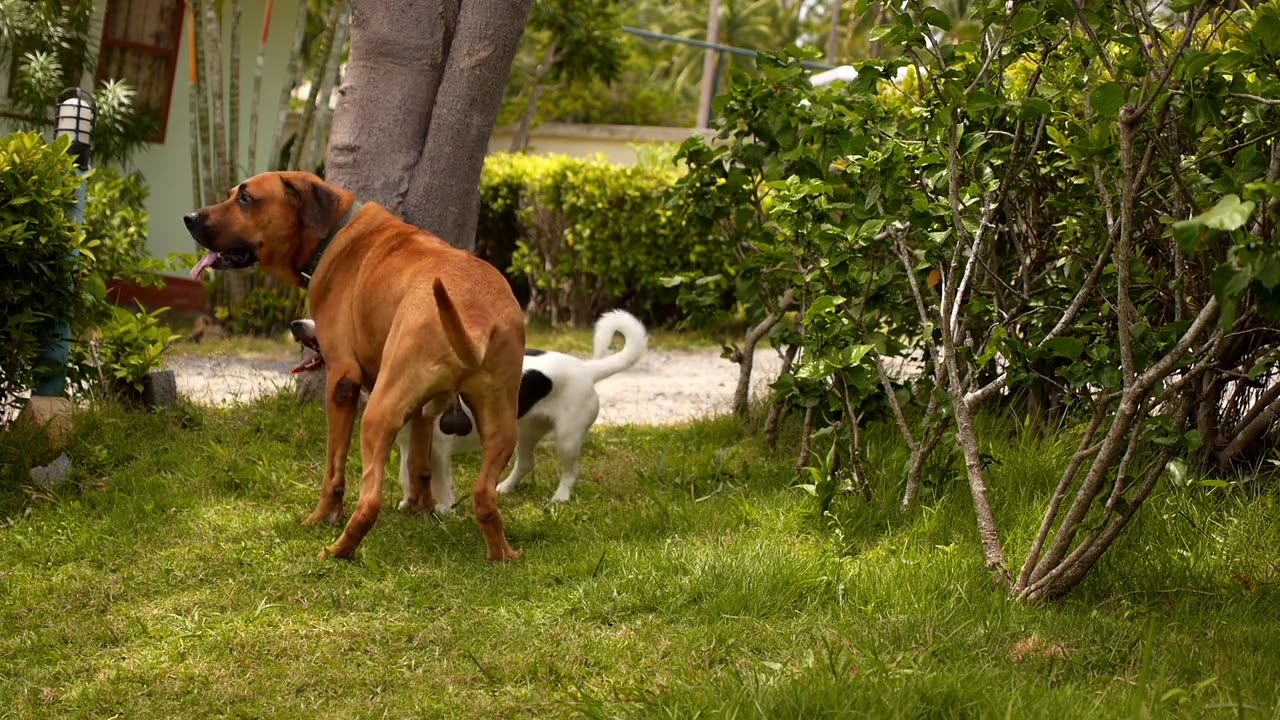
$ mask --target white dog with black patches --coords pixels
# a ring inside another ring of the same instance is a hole
[[[647,350],[647,332],[642,322],[626,311],[616,310],[603,314],[594,325],[593,360],[583,360],[563,353],[531,349],[526,351],[518,405],[518,439],[512,472],[496,487],[499,493],[513,492],[534,468],[536,445],[551,434],[562,466],[560,482],[550,501],[568,502],[577,481],[580,456],[589,431],[598,417],[600,402],[594,384],[635,365]],[[460,410],[442,414],[433,433],[430,464],[432,496],[437,514],[450,512],[455,502],[451,460],[455,453],[472,451],[482,447],[469,410],[462,402]],[[316,353],[304,360],[293,372],[315,370],[324,365],[311,320],[297,320],[290,326],[295,339]],[[406,426],[398,436],[401,452],[400,480],[407,497],[409,490],[408,446],[409,434]],[[620,334],[625,342],[618,352],[609,354],[609,347],[615,334]]]

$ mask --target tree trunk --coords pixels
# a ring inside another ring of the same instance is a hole
[[[831,5],[832,16],[826,52],[826,62],[830,65],[834,65],[839,55],[839,49],[841,14],[843,0],[832,0]]]
[[[779,395],[774,400],[768,411],[764,430],[767,445],[771,450],[776,449],[779,435],[781,418],[786,402],[786,397]],[[799,345],[789,345],[784,352],[781,366],[780,375],[785,375],[791,372],[794,361],[799,349]]]
[[[716,76],[718,72],[718,51],[709,48],[705,50],[700,95],[697,118],[697,128],[704,128],[709,126]],[[718,44],[719,38],[720,0],[710,0],[708,16],[707,43]]]
[[[739,376],[734,395],[733,404],[733,413],[745,418],[749,410],[751,381],[753,372],[755,350],[759,342],[768,335],[785,314],[795,300],[795,289],[788,289],[778,303],[777,308],[757,325],[749,329],[745,336],[743,349],[735,353],[733,360],[739,364]]]
[[[379,202],[411,223],[435,233],[456,246],[472,249],[479,208],[479,181],[488,144],[530,8],[530,0],[427,0],[413,4],[405,0],[352,0],[351,55],[334,116],[327,165],[327,178],[364,199]]]
[[[553,38],[542,59],[536,69],[532,79],[530,96],[526,108],[508,151],[514,153],[523,153],[527,149],[531,128],[536,115],[537,105],[544,90],[543,83],[555,63],[558,44],[557,38]]]

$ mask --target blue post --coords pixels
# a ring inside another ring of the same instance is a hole
[[[55,117],[55,136],[67,134],[72,138],[71,151],[75,157],[80,179],[73,219],[78,224],[83,224],[87,198],[87,178],[91,166],[92,132],[94,120],[94,105],[92,96],[77,87],[65,91],[60,95]],[[48,345],[39,358],[49,368],[36,381],[32,394],[38,397],[61,397],[66,388],[66,368],[69,360],[71,337],[70,321],[63,320],[54,325]],[[74,293],[76,281],[74,273],[68,280]],[[73,250],[73,257],[79,256]]]
[[[48,363],[48,372],[38,380],[32,396],[57,397],[64,395],[66,384],[66,368],[69,361],[71,338],[71,329],[69,321],[61,320],[54,327],[49,345],[40,356],[41,363]],[[87,197],[87,171],[80,170],[81,183],[77,191],[77,201],[73,216],[74,221],[78,224],[83,224]],[[74,274],[70,280],[73,290],[75,286]],[[73,256],[78,256],[78,252],[73,251]]]

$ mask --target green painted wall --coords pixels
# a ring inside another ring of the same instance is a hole
[[[133,164],[145,176],[151,191],[148,209],[151,217],[149,248],[152,255],[161,258],[175,252],[194,252],[196,247],[183,226],[182,215],[193,209],[189,98],[190,82],[189,59],[189,21],[188,17],[184,22],[182,41],[174,84],[165,142],[151,145],[134,156]],[[264,66],[258,134],[257,171],[265,169],[274,139],[278,117],[280,92],[286,79],[287,65],[298,17],[299,0],[276,0]],[[265,0],[249,0],[242,3],[241,52],[241,102],[240,155],[235,176],[238,181],[247,173],[250,104],[255,66],[266,4]],[[222,41],[229,48],[229,32],[224,28]],[[229,74],[224,62],[224,83]]]

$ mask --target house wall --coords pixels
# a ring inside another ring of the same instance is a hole
[[[148,249],[153,257],[164,258],[174,252],[193,252],[197,249],[184,227],[180,217],[193,209],[190,116],[190,15],[184,17],[181,40],[164,142],[148,144],[134,154],[130,165],[145,176],[150,192],[147,208],[150,218]],[[279,98],[287,73],[288,58],[296,29],[300,0],[276,0],[264,64],[258,135],[257,172],[266,167],[279,121]],[[248,174],[249,103],[266,2],[245,3],[241,21],[241,116],[239,154],[235,175],[237,180]],[[97,0],[91,25],[92,51],[95,56],[104,25],[106,0]],[[222,40],[224,45],[223,82],[229,81],[229,30],[224,29]],[[0,134],[17,128],[13,121],[0,118]],[[86,73],[81,87],[93,90],[93,73]],[[4,88],[0,86],[0,97],[5,97]]]
[[[193,208],[190,115],[190,17],[184,20],[183,32],[174,84],[165,143],[151,145],[134,156],[133,163],[147,180],[151,193],[147,208],[150,214],[149,249],[153,256],[162,258],[174,252],[194,252],[196,247],[184,228],[181,217]],[[276,0],[264,64],[258,132],[257,171],[265,170],[279,119],[279,98],[287,73],[288,57],[294,37],[300,0]],[[249,129],[250,98],[266,3],[243,3],[241,32],[240,77],[241,100],[240,149],[235,179],[242,179],[250,170],[247,166]],[[229,32],[223,28],[224,55],[229,48]],[[229,72],[224,57],[223,81],[227,83]]]

